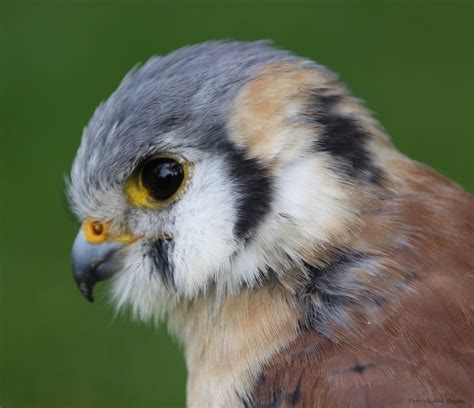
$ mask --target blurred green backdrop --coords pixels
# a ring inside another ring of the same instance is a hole
[[[68,172],[84,127],[97,104],[112,92],[124,74],[136,63],[156,54],[166,53],[183,45],[211,39],[273,39],[277,45],[313,58],[337,71],[355,93],[367,101],[400,149],[412,157],[429,164],[474,191],[473,166],[473,3],[460,1],[259,1],[212,2],[208,1],[82,1],[64,2],[52,1],[2,2],[0,6],[0,108],[1,178],[0,281],[0,404],[1,408],[30,407],[176,407],[185,405],[185,367],[181,352],[162,328],[158,330],[134,323],[126,316],[116,317],[107,302],[103,284],[95,305],[87,304],[72,282],[69,257],[70,247],[78,226],[67,214],[63,190],[63,175]]]

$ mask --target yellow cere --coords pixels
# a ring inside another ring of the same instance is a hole
[[[85,236],[88,241],[93,244],[99,244],[103,242],[107,241],[109,234],[109,224],[100,222],[96,220],[92,219],[87,219],[84,223],[83,227]]]
[[[126,233],[115,236],[110,236],[109,231],[110,227],[108,223],[102,222],[92,219],[88,219],[83,223],[83,228],[85,236],[88,242],[92,244],[100,244],[104,242],[110,241],[128,243],[132,243],[138,240],[140,238],[128,233]]]

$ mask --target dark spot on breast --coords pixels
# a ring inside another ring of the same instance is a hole
[[[255,383],[255,387],[249,396],[245,398],[237,394],[241,403],[244,408],[280,408],[285,401],[285,397],[284,390],[282,390],[281,385],[272,378],[267,378],[265,371],[262,371]]]
[[[281,407],[282,402],[283,402],[281,390],[277,390],[272,393],[271,397],[267,401],[263,402],[259,401],[254,401],[250,402],[246,399],[239,396],[240,401],[243,408],[277,408]]]
[[[303,372],[302,372],[299,379],[294,391],[291,393],[287,394],[286,398],[286,402],[292,407],[296,407],[296,406],[301,399],[302,396],[301,387],[303,375]]]
[[[347,369],[346,371],[349,372],[361,374],[368,369],[377,367],[375,363],[368,363],[370,364],[360,365],[362,364],[357,364]]]

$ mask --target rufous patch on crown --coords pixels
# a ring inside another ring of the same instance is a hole
[[[310,147],[314,136],[314,127],[303,122],[300,117],[309,102],[312,90],[317,88],[332,80],[324,71],[319,71],[313,66],[305,62],[285,62],[271,64],[262,68],[255,78],[240,91],[233,103],[233,113],[229,123],[230,134],[235,143],[247,150],[250,155],[257,158],[270,167],[277,161],[288,159]],[[332,81],[331,86],[336,85]]]

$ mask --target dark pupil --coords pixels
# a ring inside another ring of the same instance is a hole
[[[178,189],[183,181],[184,176],[184,172],[181,164],[172,159],[166,158],[159,158],[149,162],[143,167],[142,174],[142,184],[149,192],[151,196],[157,200],[164,200],[170,198]]]

